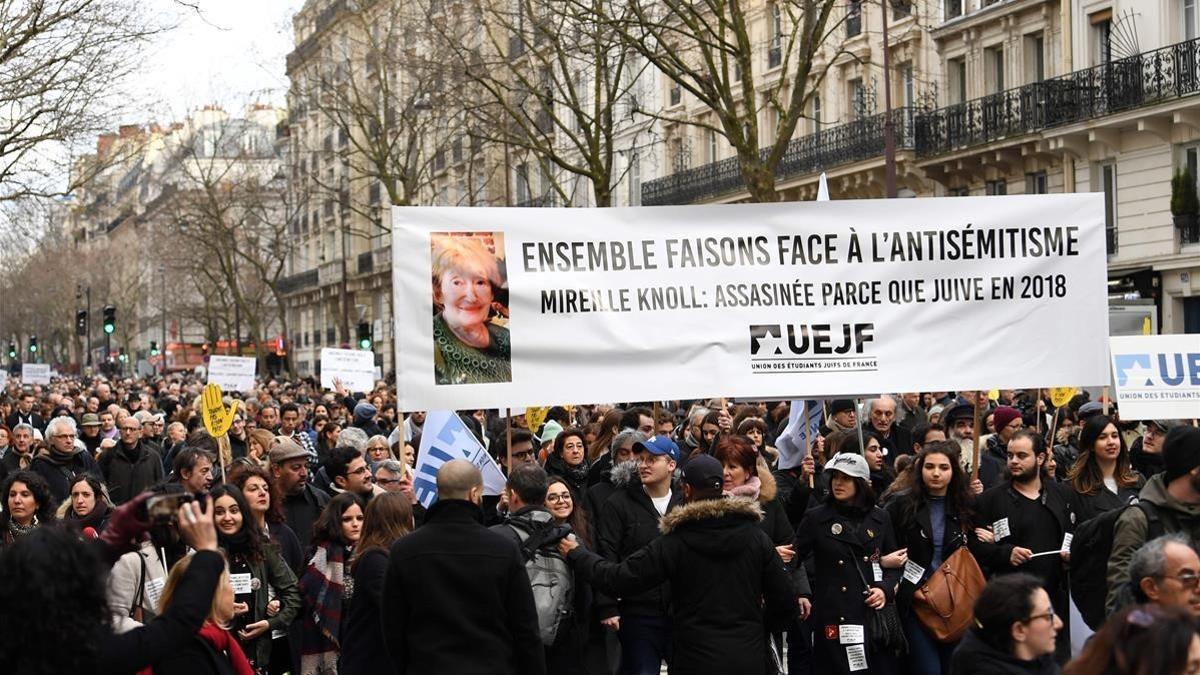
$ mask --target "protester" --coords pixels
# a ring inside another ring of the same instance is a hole
[[[974,624],[953,654],[950,671],[954,675],[1057,675],[1060,671],[1054,657],[1057,635],[1063,625],[1039,579],[1028,574],[1010,574],[993,579],[984,589],[975,603]],[[1091,674],[1099,671],[1082,671]]]
[[[1200,617],[1200,558],[1187,537],[1183,534],[1175,533],[1160,536],[1146,543],[1134,553],[1129,563],[1129,582],[1120,597],[1118,608],[1136,604],[1151,604],[1182,609]]]
[[[324,468],[330,480],[328,486],[330,495],[336,495],[345,492],[350,492],[358,496],[365,502],[369,501],[374,494],[375,486],[367,462],[362,453],[352,447],[346,446],[341,446],[334,449],[329,456]]]
[[[387,437],[380,435],[369,437],[365,453],[365,457],[369,468],[373,470],[379,463],[392,458],[390,446]]]
[[[1200,427],[1180,426],[1172,430],[1163,441],[1162,452],[1165,470],[1149,479],[1139,494],[1139,508],[1127,508],[1121,513],[1114,527],[1111,552],[1108,563],[1108,593],[1106,606],[1110,612],[1116,607],[1119,592],[1128,581],[1128,566],[1133,553],[1147,541],[1162,534],[1183,533],[1193,542],[1200,541]],[[1153,532],[1147,514],[1151,509],[1155,517]]]
[[[1162,450],[1163,441],[1168,433],[1180,423],[1175,420],[1167,420],[1157,419],[1144,422],[1142,434],[1136,439],[1130,449],[1130,461],[1133,468],[1144,476],[1148,477],[1160,472],[1164,469]]]
[[[570,486],[578,494],[583,494],[587,487],[587,475],[590,467],[586,455],[586,447],[583,429],[572,427],[563,430],[553,440],[553,450],[548,457],[545,466],[547,472],[558,475],[569,481]]]
[[[1145,483],[1144,478],[1131,468],[1129,455],[1116,425],[1102,416],[1090,418],[1084,425],[1080,434],[1081,453],[1066,475],[1073,491],[1071,507],[1078,523],[1083,523],[1106,511],[1124,506],[1138,500],[1138,495]]]
[[[142,491],[163,480],[164,476],[162,457],[152,450],[143,446],[141,442],[141,425],[130,418],[119,425],[121,439],[115,447],[103,453],[99,460],[99,466],[109,490],[110,497],[116,505],[123,504]]]
[[[345,618],[342,610],[349,605],[351,598],[347,593],[346,565],[361,533],[365,503],[358,495],[344,491],[330,500],[313,526],[312,540],[307,566],[298,584],[303,600],[300,655],[302,672],[321,672],[335,670]]]
[[[3,509],[0,513],[0,547],[10,546],[13,542],[40,527],[54,523],[55,503],[48,486],[39,474],[29,471],[18,471],[9,475],[0,486],[0,495],[4,498]]]
[[[440,466],[436,480],[439,500],[429,509],[425,525],[392,546],[382,602],[384,634],[396,673],[486,672],[501,675],[539,675],[547,672],[532,592],[521,553],[507,536],[483,528],[480,506],[483,489],[483,476],[472,463],[454,459]]]
[[[295,533],[287,524],[283,513],[282,500],[270,474],[262,468],[251,466],[236,466],[230,473],[228,483],[240,489],[247,502],[249,510],[247,517],[256,532],[266,540],[278,548],[280,554],[294,574],[299,574],[305,561],[299,539]]]
[[[1101,673],[1105,675],[1194,675],[1200,672],[1200,634],[1191,614],[1180,608],[1169,608],[1147,605],[1131,607],[1111,616],[1085,647],[1080,655],[1063,670],[1063,675],[1089,675]]]
[[[100,475],[100,470],[92,456],[82,447],[76,445],[76,427],[73,418],[60,416],[53,418],[48,422],[45,433],[49,441],[49,451],[34,458],[29,468],[45,480],[56,503],[60,502],[68,497],[71,483],[75,477],[87,474]]]
[[[219,578],[208,615],[204,623],[196,634],[197,639],[187,642],[155,663],[153,667],[155,672],[188,675],[212,674],[217,675],[231,672],[237,675],[253,675],[254,668],[242,648],[226,628],[234,618],[237,610],[234,591],[228,568],[224,568]],[[165,612],[172,606],[177,590],[193,559],[190,555],[174,565],[163,589],[160,605],[160,614]]]
[[[272,632],[284,629],[300,611],[300,599],[295,576],[275,546],[269,545],[262,532],[253,520],[250,508],[241,490],[234,485],[220,485],[212,491],[214,509],[212,516],[217,527],[219,544],[227,559],[229,569],[235,581],[235,600],[241,609],[230,628],[255,668],[261,670],[269,669],[272,653]]]
[[[101,481],[93,474],[81,474],[73,478],[69,484],[69,497],[63,501],[56,514],[58,520],[91,538],[95,537],[102,533],[109,519],[112,506]]]
[[[300,446],[290,439],[277,439],[270,449],[271,474],[274,482],[283,496],[283,505],[287,523],[298,538],[302,550],[307,551],[313,535],[313,527],[330,497],[326,492],[308,483],[308,455]]]
[[[274,437],[270,432],[264,429],[255,429],[247,433],[246,450],[245,456],[238,459],[238,463],[248,464],[265,468],[269,467],[269,449],[273,446]]]
[[[816,580],[812,600],[813,622],[816,627],[813,673],[852,673],[852,660],[857,664],[865,663],[872,673],[893,673],[897,665],[893,654],[874,649],[866,643],[861,627],[867,625],[868,612],[881,610],[894,599],[894,590],[900,578],[900,569],[872,566],[897,549],[890,519],[886,511],[876,506],[867,463],[861,455],[842,453],[832,458],[823,470],[831,476],[830,489],[823,504],[809,511],[799,526],[793,548],[795,554],[801,561],[813,555]]]
[[[196,495],[206,492],[212,484],[214,479],[213,469],[217,458],[207,450],[197,447],[185,447],[175,458],[173,464],[172,479],[180,484],[186,492]]]

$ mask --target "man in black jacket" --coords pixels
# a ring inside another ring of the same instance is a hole
[[[392,546],[382,600],[383,633],[398,674],[491,673],[498,675],[543,675],[546,669],[534,601],[522,554],[510,538],[483,527],[480,505],[483,489],[482,474],[472,463],[454,459],[440,466],[437,477],[438,500],[428,511],[425,525]]]
[[[663,517],[662,536],[618,565],[582,550],[574,540],[563,540],[559,545],[580,578],[616,596],[650,589],[670,580],[670,597],[674,608],[671,671],[673,675],[708,673],[766,673],[766,635],[785,628],[797,613],[798,601],[785,567],[769,537],[758,527],[763,513],[755,500],[722,497],[723,468],[719,460],[704,454],[690,459],[683,472],[683,488],[687,504]]]
[[[34,458],[29,468],[44,478],[56,502],[61,502],[69,496],[71,481],[80,474],[89,473],[99,478],[100,470],[95,461],[87,451],[75,445],[76,434],[74,420],[69,417],[55,417],[49,422],[46,431],[50,446],[49,451]]]
[[[313,533],[313,526],[325,506],[331,497],[324,491],[311,485],[308,480],[308,453],[293,440],[277,436],[269,452],[271,472],[284,497],[284,510],[288,525],[295,533],[301,544],[301,549],[307,552]]]
[[[121,439],[115,447],[109,449],[100,456],[99,464],[109,491],[109,495],[114,504],[119,505],[131,499],[142,491],[163,480],[164,474],[162,459],[157,452],[144,446],[140,441],[142,425],[133,417],[125,417],[118,426]]]
[[[659,523],[662,517],[681,504],[682,496],[672,491],[672,480],[680,455],[679,447],[666,436],[656,436],[648,440],[634,443],[640,481],[636,479],[627,484],[619,485],[603,506],[598,523],[597,545],[599,554],[611,562],[621,562],[660,536]],[[663,660],[670,661],[671,645],[671,623],[669,615],[669,587],[663,586],[625,595],[620,598],[617,615],[602,620],[608,629],[617,631],[621,644],[621,672],[631,674],[658,673]]]
[[[42,418],[34,409],[35,394],[28,392],[24,392],[18,397],[16,408],[6,419],[6,426],[13,430],[18,424],[28,424],[41,432],[45,427],[45,423]]]

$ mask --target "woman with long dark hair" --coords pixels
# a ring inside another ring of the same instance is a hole
[[[861,445],[857,433],[851,433],[839,447],[838,452],[862,455],[866,459],[870,472],[870,480],[872,488],[877,496],[884,493],[891,484],[895,477],[891,464],[885,455],[881,437],[874,430],[864,429],[861,436]]]
[[[901,575],[900,569],[879,566],[881,558],[897,549],[890,516],[877,505],[866,460],[860,455],[843,452],[832,457],[823,470],[830,475],[830,487],[823,504],[808,511],[799,525],[793,547],[795,556],[802,561],[812,554],[818,583],[814,584],[812,603],[813,625],[818,628],[815,635],[813,672],[845,675],[862,669],[863,662],[873,675],[887,675],[896,671],[895,655],[871,648],[866,642],[862,627],[868,624],[869,612],[883,609],[892,599]]]
[[[1112,509],[1127,505],[1138,496],[1145,479],[1131,467],[1129,452],[1116,424],[1103,415],[1096,415],[1086,421],[1080,433],[1080,455],[1067,473],[1068,481],[1072,489],[1072,507],[1077,525]]]
[[[545,464],[545,468],[548,474],[558,475],[567,480],[576,494],[582,494],[587,488],[587,478],[589,466],[584,433],[582,429],[576,428],[568,428],[559,433],[553,441],[553,449]]]
[[[272,653],[272,632],[286,629],[300,609],[300,599],[294,575],[275,547],[266,540],[253,522],[249,505],[238,487],[226,484],[213,489],[214,510],[212,516],[218,532],[219,543],[227,558],[239,610],[230,628],[257,670],[265,672],[269,666]],[[279,603],[277,612],[268,613],[268,604],[277,598]]]
[[[106,526],[113,506],[102,483],[94,476],[86,473],[75,476],[68,485],[69,495],[59,508],[57,516],[63,523],[81,533],[91,530],[90,537],[98,536]]]
[[[294,574],[299,574],[305,562],[299,539],[287,523],[283,510],[283,497],[270,473],[261,467],[244,465],[236,465],[230,472],[228,482],[241,490],[249,508],[249,518],[256,531],[262,534],[265,538],[278,547],[280,554]]]
[[[911,488],[898,494],[885,507],[892,521],[897,544],[906,555],[901,558],[908,570],[921,569],[920,578],[915,580],[907,576],[901,581],[897,594],[901,618],[909,644],[908,662],[911,669],[924,675],[941,675],[949,673],[950,658],[957,643],[938,642],[920,622],[913,609],[913,595],[917,588],[959,548],[977,543],[972,520],[972,498],[969,488],[969,479],[961,468],[958,443],[941,441],[926,444],[914,461]]]
[[[593,596],[589,585],[576,583],[572,615],[561,623],[554,644],[546,647],[547,672],[563,673],[567,675],[590,672],[584,662],[593,656],[587,648],[589,626],[586,619],[590,616]],[[547,488],[544,506],[552,515],[558,524],[569,525],[583,546],[594,550],[594,545],[586,511],[580,493],[563,476],[551,475],[547,477]]]
[[[388,492],[373,498],[367,507],[362,527],[362,533],[351,560],[355,602],[351,603],[346,622],[338,665],[339,675],[351,675],[396,672],[386,648],[381,621],[382,597],[391,546],[397,540],[412,531],[414,527],[412,506],[407,496],[399,492]]]
[[[38,527],[55,523],[53,498],[48,485],[40,475],[28,470],[20,470],[9,475],[0,486],[0,496],[3,500],[3,510],[0,514],[0,547],[12,544],[16,539],[29,533]]]
[[[314,525],[308,565],[299,582],[303,603],[300,652],[302,673],[336,672],[337,660],[345,617],[342,610],[352,602],[352,584],[348,585],[347,565],[354,547],[360,538],[364,517],[364,503],[358,495],[350,492],[342,492],[329,501]]]

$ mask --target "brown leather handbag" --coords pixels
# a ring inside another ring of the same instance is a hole
[[[937,570],[932,573],[923,585],[917,588],[913,596],[913,609],[922,624],[936,640],[945,643],[958,642],[972,623],[974,603],[986,584],[984,576],[974,557],[964,544],[952,553]]]

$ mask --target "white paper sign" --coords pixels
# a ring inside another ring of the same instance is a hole
[[[659,400],[721,396],[780,398],[850,395],[866,391],[959,390],[992,387],[1102,386],[1107,383],[1107,286],[1103,198],[1099,193],[594,209],[576,209],[568,220],[554,210],[406,207],[393,209],[394,319],[399,407],[408,410],[496,408],[564,401]],[[923,329],[934,326],[948,334],[974,337],[951,351]],[[1013,340],[1013,325],[1037,326],[1041,341]],[[1045,344],[1071,344],[1071,349],[1046,349]]]
[[[903,579],[914,585],[918,584],[924,576],[925,570],[922,566],[909,559],[905,565]]]
[[[347,389],[353,392],[368,392],[374,389],[374,353],[370,351],[330,348],[322,348],[320,353],[321,373],[321,386],[327,389],[334,389],[334,378],[340,380]]]
[[[235,595],[247,594],[252,592],[251,573],[240,573],[238,574],[230,574],[229,576]]]
[[[862,644],[865,642],[864,635],[865,637],[864,627],[861,625],[839,625],[839,640],[840,644]]]
[[[51,374],[51,368],[50,364],[33,363],[22,363],[22,383],[27,385],[30,384],[50,384]]]
[[[1002,518],[993,523],[994,542],[999,542],[1011,534],[1009,527],[1008,518]]]
[[[8,371],[5,369],[0,369],[0,390],[4,390],[7,386],[8,382]]]
[[[257,359],[248,357],[220,356],[213,355],[209,358],[207,383],[217,383],[225,391],[234,391],[247,392],[254,389],[257,364]]]
[[[1070,547],[1073,540],[1073,533],[1064,533],[1064,538],[1060,550],[1061,552],[1068,553],[1070,552]]]
[[[881,566],[878,562],[872,562],[871,565],[872,566],[873,580],[876,584],[883,581],[883,574]]]
[[[159,605],[161,594],[165,586],[165,576],[153,579],[148,579],[145,583],[145,594],[146,602],[150,608],[157,609]]]
[[[413,479],[413,488],[419,502],[428,509],[437,499],[436,477],[441,465],[450,460],[464,459],[476,465],[483,474],[485,495],[496,495],[501,493],[505,487],[506,479],[496,462],[453,411],[433,410],[427,412]]]
[[[1200,334],[1110,337],[1113,384],[1115,384],[1117,403],[1122,420],[1173,419],[1189,419],[1200,417]]]
[[[846,647],[849,667],[850,672],[866,670],[868,667],[867,659],[864,645],[855,645]]]

